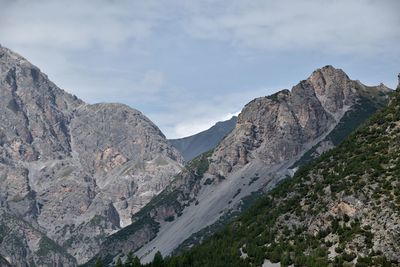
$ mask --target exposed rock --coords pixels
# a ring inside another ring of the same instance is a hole
[[[168,185],[175,174],[181,170],[183,160],[178,151],[172,147],[158,128],[140,112],[120,104],[102,104],[88,105],[76,97],[65,92],[49,81],[48,77],[22,57],[6,48],[0,46],[0,197],[15,215],[27,221],[66,249],[81,262],[85,261],[95,254],[101,242],[110,234],[131,223],[131,217],[135,213]]]
[[[189,161],[201,154],[215,148],[224,137],[232,131],[235,127],[238,118],[234,115],[231,119],[224,121],[219,122],[210,128],[204,131],[194,135],[178,139],[173,139],[169,140],[174,147],[182,154],[186,161]]]
[[[316,150],[321,153],[342,141],[350,133],[349,129],[354,129],[381,105],[387,102],[389,90],[386,86],[367,87],[356,81],[351,80],[342,70],[327,66],[313,72],[311,76],[289,90],[284,90],[270,96],[257,98],[246,105],[240,113],[235,127],[205,159],[196,158],[189,163],[186,171],[182,172],[166,190],[159,195],[160,199],[150,202],[139,215],[138,219],[148,216],[161,225],[158,234],[136,252],[143,262],[149,262],[158,250],[166,256],[193,234],[217,222],[226,215],[241,208],[243,198],[259,190],[267,191],[275,186],[278,181],[290,173],[289,168],[302,157],[302,155],[316,145],[321,147]],[[154,216],[158,207],[167,207],[174,208],[176,215],[171,223],[162,223],[165,219]],[[120,252],[108,249],[110,245],[103,248],[101,254],[109,253],[114,256]],[[144,224],[134,223],[127,228],[140,229]],[[335,138],[325,139],[331,132],[337,134]],[[124,244],[123,240],[114,237],[113,242]],[[368,107],[368,109],[359,108],[359,103],[364,101],[362,107]],[[359,112],[367,114],[359,117],[355,116]],[[127,254],[128,250],[120,250]]]
[[[181,255],[173,256],[166,259],[166,265],[178,262],[188,262],[193,266],[216,266],[220,265],[239,266],[262,266],[263,262],[274,262],[286,266],[400,266],[400,126],[400,92],[392,92],[389,104],[374,115],[364,124],[346,138],[336,147],[319,158],[303,167],[291,179],[287,179],[263,196],[250,208],[215,235],[207,239],[200,245],[187,251],[181,251]],[[161,241],[153,243],[158,237],[151,242],[153,251],[163,247]],[[232,180],[229,175],[219,186]],[[242,260],[243,250],[247,254],[246,261]],[[161,229],[160,238],[169,228]],[[144,255],[143,259],[147,260],[148,256]],[[175,237],[171,236],[172,242]]]
[[[253,159],[260,159],[267,165],[279,164],[302,154],[309,144],[331,131],[345,113],[356,102],[358,97],[356,82],[350,80],[342,70],[335,69],[331,65],[317,70],[306,80],[301,82],[290,91],[284,90],[271,96],[258,98],[247,104],[239,115],[236,128],[221,143],[216,149],[212,157],[213,161],[210,167],[210,172],[226,176],[235,169],[241,168]]]
[[[59,266],[76,266],[76,260],[71,256],[65,250],[29,224],[16,217],[4,207],[0,207],[0,249],[1,253],[0,260],[0,266]]]

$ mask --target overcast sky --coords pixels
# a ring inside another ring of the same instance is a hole
[[[299,81],[308,77],[314,69],[330,64],[346,71],[351,79],[358,79],[369,86],[382,82],[393,88],[397,83],[397,75],[400,71],[400,1],[370,0],[308,0],[302,1],[296,0],[190,1],[180,0],[157,1],[89,0],[82,1],[72,0],[58,1],[52,0],[0,0],[0,44],[8,47],[25,57],[47,74],[58,86],[90,103],[103,102],[122,102],[141,111],[160,127],[168,138],[187,136],[208,128],[218,120],[228,119],[253,98],[270,94],[284,88],[290,88]]]

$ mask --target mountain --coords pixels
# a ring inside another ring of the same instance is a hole
[[[355,129],[387,101],[390,90],[383,85],[368,87],[357,81],[352,81],[342,70],[327,66],[313,72],[309,78],[300,82],[290,90],[283,90],[273,95],[256,99],[247,104],[240,113],[235,127],[218,145],[215,149],[192,159],[168,187],[133,217],[134,223],[106,239],[97,257],[109,261],[119,254],[134,250],[144,263],[151,261],[157,250],[165,256],[170,254],[183,243],[189,245],[200,241],[207,234],[198,231],[213,232],[213,228],[217,228],[243,209],[259,195],[274,188],[279,181],[293,173],[299,165],[339,144],[349,132]],[[306,152],[314,151],[305,159]],[[137,235],[144,230],[148,235]]]
[[[197,156],[210,150],[216,147],[221,140],[234,129],[238,118],[234,115],[231,119],[224,121],[219,122],[207,130],[194,135],[178,139],[170,139],[171,144],[180,152],[186,161],[190,161]]]
[[[0,266],[72,266],[76,266],[76,259],[67,253],[66,250],[61,247],[33,226],[17,217],[11,212],[2,207],[0,209],[0,249],[1,253],[0,260]]]
[[[26,229],[35,229],[34,246],[28,246],[40,250],[40,240],[50,240],[58,246],[45,246],[53,254],[60,247],[74,257],[78,263],[86,261],[94,255],[102,242],[109,235],[131,223],[131,217],[167,186],[175,174],[179,173],[182,168],[183,159],[180,154],[166,139],[159,129],[140,112],[122,104],[100,104],[90,105],[60,89],[49,80],[47,76],[21,56],[0,45],[0,207],[11,214],[15,220],[21,220],[19,234]],[[12,259],[11,264],[16,266],[22,262],[32,262],[28,265],[57,265],[58,257],[48,257],[49,262],[44,264],[27,253],[18,252],[8,238],[0,239],[0,255],[6,259]],[[73,266],[77,264],[63,260],[62,266]],[[9,228],[6,221],[2,220],[2,226]]]
[[[337,147],[327,152],[316,160],[302,167],[293,178],[282,181],[276,188],[256,202],[250,209],[233,222],[199,246],[189,250],[180,256],[167,259],[163,266],[262,266],[280,262],[280,266],[400,266],[400,153],[400,82],[399,87],[392,97],[388,106],[370,118],[366,124],[354,132]]]

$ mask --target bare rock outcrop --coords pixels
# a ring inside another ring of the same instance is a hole
[[[186,170],[180,173],[171,185],[146,206],[135,218],[135,222],[123,231],[124,236],[116,234],[107,240],[97,256],[111,258],[121,253],[137,250],[135,254],[139,256],[143,262],[150,262],[158,250],[165,256],[170,254],[182,244],[187,248],[203,239],[202,234],[212,231],[214,225],[221,225],[231,214],[241,210],[254,192],[265,192],[271,189],[283,178],[294,173],[296,169],[292,167],[296,164],[309,152],[313,158],[334,147],[378,109],[387,103],[390,89],[383,85],[369,87],[351,79],[341,70],[328,65],[313,72],[309,78],[300,82],[290,90],[283,90],[270,96],[256,98],[245,106],[240,113],[235,127],[218,145],[214,150],[195,158],[186,165]],[[129,239],[132,246],[126,245],[126,239],[135,231],[149,226],[149,222],[156,223],[160,226],[155,228],[146,241]],[[160,216],[159,209],[173,211]]]
[[[212,163],[209,170],[212,174],[217,174],[225,177],[230,173],[243,167],[254,159],[259,159],[266,165],[278,164],[295,158],[303,153],[317,140],[323,137],[335,127],[346,112],[367,92],[381,92],[383,99],[390,90],[384,86],[382,88],[368,89],[357,81],[350,80],[348,76],[340,69],[336,69],[331,66],[326,66],[313,72],[310,77],[293,87],[291,91],[283,90],[271,96],[257,98],[246,105],[239,115],[236,127],[219,145],[215,150],[212,156]]]
[[[99,245],[107,236],[130,223],[132,215],[135,213],[168,185],[173,176],[181,170],[183,159],[177,150],[171,146],[159,129],[151,121],[138,111],[121,104],[100,104],[90,105],[58,88],[48,77],[22,57],[6,48],[0,46],[0,198],[6,208],[13,211],[13,215],[24,220],[45,234],[81,262],[86,260],[96,253]],[[14,259],[10,249],[0,251],[1,257]]]

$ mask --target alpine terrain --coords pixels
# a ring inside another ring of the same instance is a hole
[[[270,263],[277,263],[283,266],[400,266],[400,98],[400,81],[397,91],[392,95],[389,105],[370,118],[367,123],[348,136],[339,146],[325,153],[314,161],[301,167],[293,178],[282,181],[271,191],[260,199],[248,210],[237,219],[199,246],[193,248],[176,257],[169,258],[164,261],[158,253],[153,262],[160,262],[164,266],[276,266]]]
[[[145,263],[151,261],[159,250],[163,256],[169,255],[179,247],[180,250],[197,243],[229,221],[239,212],[243,210],[259,195],[272,189],[283,179],[294,174],[298,167],[338,145],[343,139],[386,103],[391,90],[382,84],[377,86],[367,86],[358,81],[351,80],[342,70],[328,65],[313,72],[310,77],[296,85],[290,90],[282,90],[271,96],[256,98],[244,107],[238,117],[235,127],[214,149],[199,156],[187,163],[184,170],[174,178],[171,184],[152,200],[141,210],[133,216],[133,223],[120,231],[108,237],[101,247],[100,252],[89,263],[94,263],[96,258],[109,262],[132,251]],[[238,247],[226,249],[239,255]],[[257,221],[255,217],[248,220]]]
[[[180,154],[166,139],[159,129],[151,121],[138,111],[121,104],[100,104],[90,105],[58,88],[48,77],[22,57],[6,48],[0,47],[0,262],[7,262],[13,266],[75,266],[88,260],[97,252],[100,245],[108,236],[131,223],[132,215],[136,213],[167,186],[175,175],[181,171],[183,160]],[[151,236],[143,232],[144,237]]]
[[[210,128],[204,131],[194,135],[178,139],[170,139],[171,144],[180,152],[186,161],[190,161],[197,156],[210,150],[216,147],[221,140],[234,129],[238,118],[234,115],[231,119],[224,121],[219,122]]]

